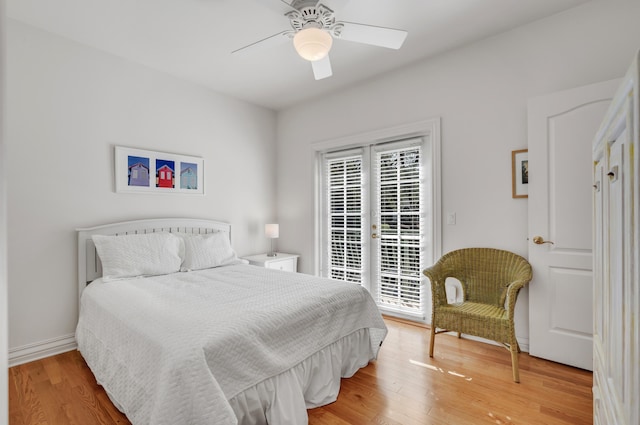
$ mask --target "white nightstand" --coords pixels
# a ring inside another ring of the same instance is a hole
[[[277,256],[270,257],[265,254],[260,254],[251,256],[243,257],[245,259],[251,264],[267,268],[293,272],[297,272],[297,260],[299,256],[295,254],[277,253]]]

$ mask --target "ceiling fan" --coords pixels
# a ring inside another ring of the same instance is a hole
[[[301,57],[311,62],[316,81],[332,76],[332,69],[328,54],[334,38],[393,49],[400,49],[408,33],[403,30],[343,21],[336,21],[333,10],[323,4],[321,0],[279,0],[292,9],[284,14],[289,20],[292,28],[278,33],[233,51],[232,53],[245,52],[257,47],[266,47],[280,43],[283,39],[292,40],[296,50]]]

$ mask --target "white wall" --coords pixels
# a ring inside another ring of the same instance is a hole
[[[5,7],[4,0],[0,0],[0,423],[8,423],[8,320],[8,315],[7,308],[8,304],[7,278],[6,237],[6,206],[5,173],[4,125],[5,105]]]
[[[12,359],[45,343],[60,345],[73,336],[77,319],[77,293],[76,228],[116,221],[153,217],[187,216],[219,219],[233,224],[233,244],[240,255],[264,252],[269,248],[261,229],[275,218],[275,173],[276,113],[225,96],[9,19],[7,43],[7,134],[8,214],[9,346]],[[114,193],[113,149],[115,145],[200,156],[205,159],[205,196],[183,195],[139,195]]]
[[[442,213],[456,212],[457,225],[443,225],[443,252],[470,246],[488,246],[505,249],[527,256],[527,200],[511,198],[511,151],[527,147],[526,102],[530,97],[623,76],[640,43],[640,1],[599,2],[595,1],[583,6],[433,58],[338,93],[282,111],[278,116],[278,218],[281,228],[279,247],[282,251],[301,254],[300,270],[309,273],[314,271],[314,167],[311,143],[380,129],[434,117],[442,117]],[[519,337],[528,338],[527,291],[519,298],[516,317]]]

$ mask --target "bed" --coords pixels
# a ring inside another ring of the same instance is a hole
[[[111,224],[78,230],[79,317],[76,333],[78,348],[99,384],[103,386],[113,403],[136,425],[191,424],[258,424],[299,425],[308,423],[306,410],[333,402],[337,398],[341,378],[347,378],[376,358],[387,331],[379,311],[368,292],[359,285],[249,265],[237,257],[231,247],[231,225],[217,221],[194,219],[151,219]]]

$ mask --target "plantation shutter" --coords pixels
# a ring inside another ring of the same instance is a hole
[[[375,212],[372,224],[377,226],[378,239],[374,280],[377,284],[376,297],[379,307],[417,315],[423,315],[424,288],[421,284],[422,276],[421,272],[424,267],[424,217],[423,162],[422,139],[392,144],[375,146],[373,163]]]
[[[426,291],[422,271],[425,266],[425,252],[427,248],[425,229],[424,139],[413,139],[367,146],[344,152],[323,153],[322,176],[324,185],[322,245],[323,249],[322,276],[360,284],[367,288],[381,309],[392,314],[424,319]]]
[[[369,263],[363,253],[363,244],[364,226],[366,221],[365,214],[368,208],[365,204],[365,199],[362,150],[348,152],[329,155],[325,157],[326,199],[327,210],[326,225],[327,250],[325,263],[326,267],[325,276],[335,279],[365,284],[364,276]]]

